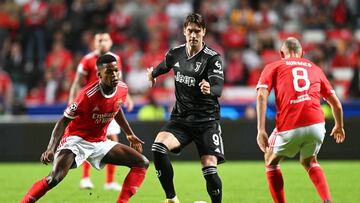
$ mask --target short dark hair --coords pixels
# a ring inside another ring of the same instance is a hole
[[[97,69],[100,70],[105,67],[104,66],[104,65],[114,62],[116,62],[117,61],[115,57],[113,55],[109,54],[106,54],[101,56],[97,59],[96,63]]]
[[[183,25],[183,28],[185,28],[189,25],[187,24],[193,23],[197,24],[200,28],[205,29],[206,27],[205,21],[203,17],[200,14],[196,13],[191,13],[193,14],[189,14],[186,18]]]
[[[301,43],[300,42],[297,38],[293,37],[289,37],[284,41],[283,45],[286,47],[289,52],[298,53],[300,53],[302,49]]]

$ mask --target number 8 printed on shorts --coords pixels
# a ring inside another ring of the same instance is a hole
[[[310,85],[310,82],[308,78],[308,73],[306,69],[304,68],[298,67],[296,67],[292,69],[292,74],[294,78],[293,81],[293,83],[295,91],[300,92],[304,91],[309,89]],[[301,87],[299,85],[299,80],[304,80],[305,82],[305,86]],[[302,75],[299,75],[298,72],[302,72]]]

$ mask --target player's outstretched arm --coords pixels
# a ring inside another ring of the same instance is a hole
[[[267,135],[265,126],[266,122],[267,101],[269,93],[267,89],[265,88],[259,88],[257,92],[257,101],[256,105],[257,115],[257,142],[260,149],[265,153],[268,146],[268,135]]]
[[[342,106],[338,98],[335,94],[331,94],[330,96],[326,98],[326,99],[330,106],[331,106],[335,122],[335,124],[330,135],[333,136],[337,143],[342,143],[345,139],[345,132],[343,126],[343,113]]]
[[[132,130],[121,108],[120,107],[119,111],[115,117],[116,122],[118,123],[123,130],[126,135],[126,137],[130,143],[130,147],[141,153],[142,151],[142,144],[144,144],[144,142],[135,135]]]
[[[68,104],[69,102],[69,104],[73,102],[81,88],[81,85],[84,79],[84,75],[82,73],[78,72],[77,72],[75,76],[75,78],[70,88],[69,99]]]
[[[150,83],[150,87],[154,87],[156,82],[156,77],[155,79],[152,75],[153,69],[153,67],[149,67],[151,68],[147,68],[147,74],[148,80]]]
[[[66,118],[68,117],[63,116],[56,124],[52,132],[51,138],[48,145],[47,149],[41,156],[41,162],[45,164],[47,164],[53,161],[55,151],[58,146],[61,139],[63,135],[66,128],[71,120],[72,119]]]

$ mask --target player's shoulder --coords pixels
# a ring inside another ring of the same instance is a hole
[[[117,85],[118,88],[128,89],[128,87],[126,83],[121,81],[119,81]]]
[[[167,56],[169,53],[170,55],[180,52],[185,49],[186,45],[187,44],[183,44],[176,46],[168,50],[170,51],[167,52]]]
[[[205,55],[209,55],[211,57],[215,56],[220,55],[219,53],[210,47],[209,48],[206,44],[202,50],[202,51]]]
[[[272,62],[271,62],[267,64],[266,64],[264,69],[275,69],[285,64],[285,61],[283,60],[277,60]]]
[[[81,59],[85,60],[88,60],[96,58],[97,56],[95,52],[91,52],[89,53],[82,57],[84,58]]]
[[[100,91],[100,86],[99,81],[95,81],[91,83],[90,83],[87,85],[80,91],[80,95],[81,95],[85,96],[89,98],[93,96],[93,95],[99,91]]]

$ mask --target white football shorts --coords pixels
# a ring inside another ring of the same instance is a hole
[[[270,149],[272,149],[275,154],[281,156],[290,157],[294,157],[300,151],[300,157],[304,159],[313,156],[317,155],[322,145],[326,130],[325,129],[325,123],[320,123],[297,128],[281,132],[277,132],[276,127],[268,140]]]
[[[78,136],[68,136],[70,137],[63,138],[60,143],[56,151],[55,155],[55,159],[56,159],[60,151],[64,149],[68,149],[72,151],[75,155],[76,168],[77,167],[84,163],[83,162],[87,160],[92,166],[98,170],[99,170],[103,168],[105,164],[101,162],[101,161],[106,154],[118,143],[113,141],[109,140],[98,142],[89,142]]]
[[[120,131],[120,126],[118,124],[115,120],[114,118],[110,123],[107,129],[107,133],[106,134],[107,136],[112,135],[116,135],[120,134],[121,130]]]

